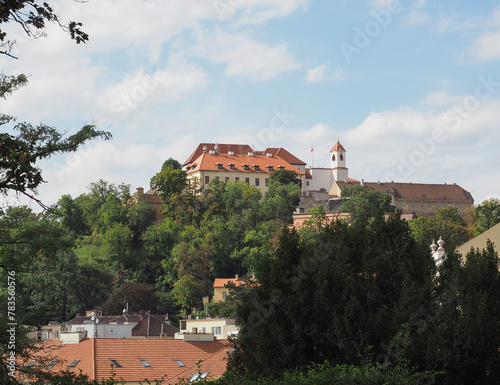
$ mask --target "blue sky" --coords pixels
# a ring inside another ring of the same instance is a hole
[[[54,3],[61,18],[82,20],[91,40],[85,45],[76,45],[54,25],[47,28],[47,38],[28,40],[14,24],[6,27],[18,37],[17,60],[1,58],[4,74],[23,73],[30,75],[30,84],[2,103],[1,111],[17,116],[19,121],[44,122],[71,133],[84,124],[93,122],[114,135],[111,142],[94,141],[75,154],[54,157],[42,164],[47,183],[39,189],[39,197],[48,204],[56,203],[62,194],[80,195],[88,184],[99,179],[149,188],[149,180],[169,156],[184,162],[199,142],[246,143],[260,150],[281,145],[310,165],[329,166],[329,151],[339,136],[346,150],[350,177],[367,180],[459,184],[472,193],[477,203],[500,194],[499,148],[500,136],[500,1],[357,0],[92,0],[83,4],[68,0]]]

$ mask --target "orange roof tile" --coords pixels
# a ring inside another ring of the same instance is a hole
[[[226,154],[230,151],[232,151],[236,154],[241,155],[246,154],[253,151],[249,145],[243,144],[217,144],[220,154]],[[215,146],[215,143],[200,143],[198,146],[190,156],[184,163],[183,166],[185,166],[192,163],[203,154],[204,147],[206,147],[207,151],[214,150]]]
[[[200,342],[189,342],[181,340],[163,339],[150,339],[90,338],[77,343],[62,344],[57,340],[50,340],[44,341],[44,348],[31,357],[41,363],[42,359],[48,360],[57,359],[57,364],[50,371],[68,370],[77,374],[81,372],[93,380],[100,380],[109,378],[114,374],[116,379],[125,381],[125,382],[168,379],[178,376],[188,368],[196,367],[200,360],[208,360],[206,369],[210,368],[209,376],[219,377],[225,372],[226,368],[214,359],[212,364],[212,358],[217,356],[221,359],[227,354],[228,348],[226,343],[220,341]],[[81,360],[74,368],[68,368],[68,364],[76,360]],[[115,367],[110,360],[114,360],[122,367]],[[180,360],[185,367],[180,367],[174,360]],[[140,360],[144,360],[150,367],[145,366]]]
[[[280,167],[284,167],[287,170],[295,171],[299,175],[304,175],[305,173],[301,171],[283,159],[276,157],[269,157],[265,155],[255,154],[252,157],[246,154],[242,155],[215,154],[203,153],[196,160],[197,165],[186,172],[189,174],[198,171],[216,171],[218,170],[270,174],[274,172],[269,170],[268,166],[272,166],[274,171]],[[259,170],[254,170],[253,165],[259,166]],[[229,168],[230,163],[234,165],[234,170]],[[217,164],[222,165],[222,169],[217,168]],[[244,167],[246,164],[247,168]]]

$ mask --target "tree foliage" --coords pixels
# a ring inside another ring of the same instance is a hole
[[[367,223],[369,219],[374,217],[374,216],[390,212],[394,212],[395,208],[391,203],[391,196],[361,185],[355,185],[353,186],[345,187],[341,193],[341,197],[343,200],[339,210],[341,212],[346,212],[351,214],[351,220],[354,222]]]
[[[480,204],[475,207],[475,212],[477,223],[476,222],[475,234],[476,236],[489,229],[500,222],[500,200],[496,198],[491,198],[484,201]]]

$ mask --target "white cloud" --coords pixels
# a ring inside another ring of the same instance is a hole
[[[225,74],[228,76],[241,76],[250,78],[256,80],[269,80],[283,72],[298,69],[300,66],[288,51],[287,45],[283,44],[272,46],[253,40],[249,35],[243,34],[231,34],[224,32],[218,31],[215,38],[201,38],[195,51],[199,55],[203,57],[209,58],[212,62],[225,65]]]
[[[467,55],[470,61],[477,62],[481,63],[490,60],[495,60],[500,58],[500,30],[493,32],[486,32],[481,35],[468,47],[467,51]]]
[[[251,1],[243,0],[226,1],[226,4],[234,3],[234,10],[233,14],[229,8],[227,14],[235,15],[236,10],[241,9],[241,13],[231,25],[238,27],[248,25],[256,25],[272,19],[288,16],[299,9],[307,9],[310,3],[310,0],[255,0]]]
[[[423,99],[419,102],[423,105],[435,106],[440,107],[445,107],[455,103],[459,103],[463,101],[465,97],[464,95],[457,96],[449,94],[446,90],[436,91],[437,92],[430,93]]]
[[[323,64],[307,70],[305,81],[307,83],[312,83],[335,82],[339,82],[345,80],[345,74],[341,67],[334,70],[331,70],[329,65]]]

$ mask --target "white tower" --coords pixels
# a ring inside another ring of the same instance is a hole
[[[346,151],[344,147],[340,143],[338,138],[337,143],[336,143],[330,152],[331,152],[331,166],[334,180],[337,181],[344,181],[344,182],[348,181],[348,169],[346,166],[346,154],[345,156]]]

